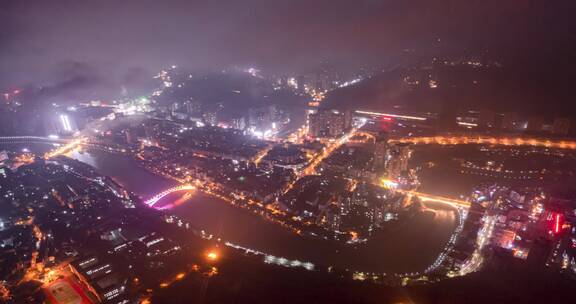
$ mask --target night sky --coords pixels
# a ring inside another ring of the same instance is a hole
[[[401,59],[414,61],[433,56],[466,53],[484,53],[512,64],[531,64],[548,65],[552,62],[573,63],[575,59],[576,24],[573,20],[575,1],[557,0],[553,4],[544,0],[411,0],[405,1],[383,0],[298,0],[282,1],[260,0],[232,1],[209,0],[164,1],[134,0],[112,1],[42,0],[3,0],[0,5],[0,88],[32,83],[50,85],[69,73],[82,73],[110,81],[123,81],[141,72],[155,72],[160,68],[175,64],[197,69],[216,69],[232,65],[255,66],[270,72],[285,73],[303,73],[315,69],[321,61],[329,61],[342,70],[352,70],[361,65],[392,64]]]

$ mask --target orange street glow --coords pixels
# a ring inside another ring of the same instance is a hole
[[[219,257],[219,253],[214,250],[212,250],[206,253],[206,258],[211,261],[214,261],[218,259]]]

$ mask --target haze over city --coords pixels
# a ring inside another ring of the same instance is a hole
[[[575,90],[576,5],[573,1],[453,0],[359,0],[135,1],[7,0],[0,3],[0,299],[7,303],[476,303],[496,302],[533,303],[569,300],[576,284],[576,98]]]

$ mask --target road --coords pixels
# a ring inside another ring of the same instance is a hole
[[[318,154],[314,155],[311,162],[299,172],[296,172],[297,178],[291,182],[283,189],[282,193],[286,193],[291,190],[296,182],[303,177],[316,174],[316,169],[319,164],[341,146],[347,142],[348,142],[351,137],[353,137],[361,126],[358,126],[353,128],[347,133],[333,142],[329,142],[327,146],[320,152]]]
[[[301,177],[309,175],[312,175],[316,173],[316,168],[321,162],[332,154],[336,150],[344,144],[349,141],[350,138],[353,137],[358,130],[362,126],[358,126],[353,128],[347,133],[333,142],[329,142],[329,143],[321,152],[314,156],[312,161],[300,172],[299,176]]]
[[[509,146],[528,146],[554,148],[567,149],[576,149],[576,141],[568,141],[530,138],[516,137],[497,137],[475,136],[437,136],[433,137],[408,137],[392,139],[388,142],[393,143],[429,144],[450,145],[482,144],[500,145]]]
[[[50,152],[46,153],[45,158],[46,159],[52,158],[56,156],[66,154],[78,148],[83,144],[87,142],[87,140],[84,136],[74,140],[65,145],[58,148]]]
[[[456,207],[460,207],[469,208],[470,206],[470,202],[462,200],[455,199],[438,196],[414,191],[410,191],[398,189],[394,191],[404,194],[418,197],[421,201],[426,202],[428,201],[441,203],[449,205]]]

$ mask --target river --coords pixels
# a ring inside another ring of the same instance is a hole
[[[441,205],[429,205],[429,211],[423,212],[409,219],[398,222],[384,231],[377,231],[367,244],[349,245],[298,236],[275,224],[266,221],[254,214],[215,198],[198,192],[192,192],[186,200],[169,211],[195,226],[232,243],[282,257],[345,269],[384,273],[405,273],[421,271],[433,263],[446,244],[457,224],[457,215],[454,210]],[[131,157],[101,152],[74,152],[71,157],[96,167],[100,173],[111,177],[130,191],[145,199],[175,184],[175,182],[151,173],[139,166]],[[178,200],[183,201],[182,194],[175,193],[164,198],[160,203],[168,204]]]
[[[254,214],[213,197],[195,192],[184,202],[179,204],[170,211],[195,226],[230,242],[278,256],[330,266],[329,265],[356,270],[380,272],[406,272],[421,271],[433,262],[445,245],[457,224],[455,212],[442,206],[429,206],[432,210],[417,215],[413,218],[402,222],[385,231],[378,232],[367,244],[352,246],[322,240],[300,237],[277,225],[266,221]],[[137,165],[136,161],[127,156],[108,154],[101,152],[75,153],[72,157],[96,167],[101,173],[112,177],[126,188],[144,198],[148,198],[174,184],[174,182],[153,174]],[[182,194],[173,194],[163,199],[162,204],[172,203],[177,200],[182,200]]]

